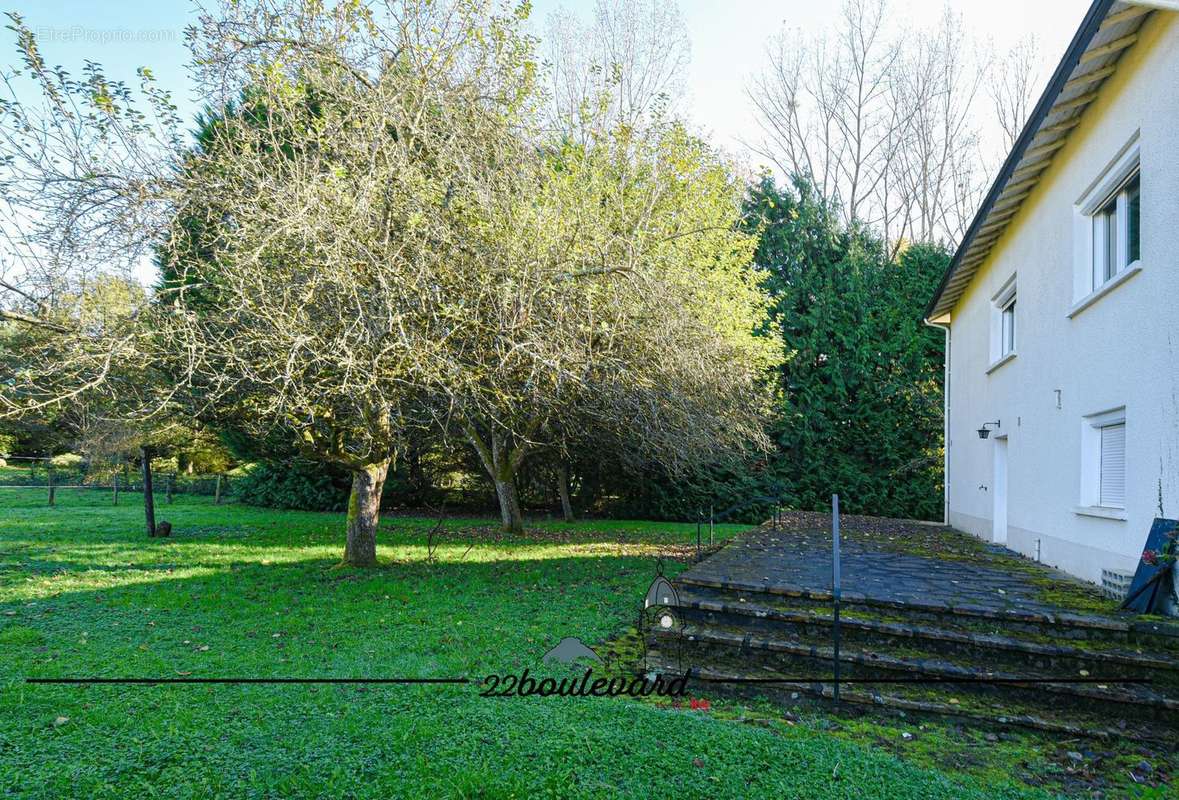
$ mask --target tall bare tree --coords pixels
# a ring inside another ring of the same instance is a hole
[[[585,21],[566,9],[555,10],[546,20],[542,52],[544,63],[544,96],[543,111],[546,127],[584,141],[587,135],[619,124],[635,128],[674,111],[685,94],[685,72],[690,59],[690,41],[676,0],[595,0],[591,20]]]
[[[806,177],[823,197],[841,210],[844,222],[873,226],[896,248],[908,240],[957,239],[972,214],[987,172],[980,149],[977,101],[987,57],[969,40],[960,17],[947,8],[939,23],[930,29],[905,31],[891,26],[887,0],[846,0],[836,33],[807,42],[795,33],[782,32],[769,42],[767,67],[747,90],[757,112],[762,137],[750,146],[785,174]]]
[[[849,0],[844,6],[840,27],[833,38],[823,37],[803,44],[797,32],[780,32],[768,46],[769,66],[751,85],[748,93],[758,113],[763,139],[750,145],[785,173],[807,176],[824,198],[840,206],[848,222],[884,223],[882,205],[874,201],[888,177],[888,168],[897,146],[897,132],[907,121],[904,109],[892,103],[892,86],[901,49],[898,42],[888,37],[885,27],[887,16],[884,0]]]
[[[1002,145],[1005,152],[1010,150],[1024,127],[1036,98],[1035,94],[1040,85],[1039,74],[1040,61],[1038,44],[1034,36],[1029,35],[1011,48],[1004,58],[998,60],[991,72],[987,87],[1002,136]]]
[[[899,198],[901,224],[884,229],[892,242],[901,236],[916,241],[957,240],[964,232],[984,188],[986,177],[981,156],[977,118],[977,101],[984,73],[968,40],[960,17],[947,8],[936,28],[918,32],[904,45],[893,82],[893,103],[904,110],[905,119],[890,167],[894,177],[893,187]]]

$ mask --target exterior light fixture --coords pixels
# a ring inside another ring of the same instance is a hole
[[[978,435],[980,439],[987,439],[991,432],[988,426],[992,426],[996,429],[1000,427],[1000,421],[998,420],[992,422],[985,422],[977,431]]]

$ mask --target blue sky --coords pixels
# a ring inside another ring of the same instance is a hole
[[[820,32],[835,21],[840,3],[829,0],[680,0],[680,4],[689,32],[693,50],[689,77],[689,112],[697,125],[724,148],[740,152],[740,138],[753,136],[753,119],[743,92],[750,76],[761,70],[766,39],[784,26],[808,35]],[[87,58],[102,63],[110,76],[133,82],[137,66],[150,66],[164,85],[172,90],[186,118],[201,106],[188,83],[183,30],[193,17],[193,5],[185,0],[131,0],[99,3],[77,0],[8,0],[4,7],[20,12],[39,37],[46,59],[76,71]],[[961,14],[970,31],[981,40],[991,39],[1003,50],[1027,32],[1037,35],[1044,63],[1040,77],[1045,80],[1084,15],[1088,0],[955,0],[948,5]],[[931,24],[942,14],[944,0],[892,0],[894,23],[905,28]],[[539,31],[545,16],[562,5],[587,18],[594,0],[534,0],[534,17]],[[0,52],[0,64],[12,62],[11,35]]]

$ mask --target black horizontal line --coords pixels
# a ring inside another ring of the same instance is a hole
[[[469,683],[469,679],[464,677],[452,678],[339,678],[323,677],[301,678],[255,678],[221,677],[202,678],[194,677],[163,678],[141,677],[109,678],[87,677],[64,677],[60,678],[26,678],[26,682],[32,684],[464,684]]]
[[[993,684],[1151,684],[1153,679],[1147,678],[1024,678],[1017,677],[997,678],[966,677],[921,677],[917,678],[840,678],[838,684],[905,684],[940,683],[963,684],[968,683]],[[712,683],[835,683],[834,678],[809,676],[773,678],[713,678],[690,676],[693,680]]]

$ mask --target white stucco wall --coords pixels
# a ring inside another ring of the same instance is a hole
[[[998,243],[951,314],[947,511],[951,524],[990,541],[992,529],[992,485],[995,435],[1008,437],[1008,547],[1034,557],[1039,543],[1040,560],[1091,581],[1099,582],[1102,567],[1133,571],[1161,499],[1166,516],[1179,517],[1179,14],[1158,11],[1143,27],[1140,40],[1127,54]],[[1073,276],[1079,246],[1076,203],[1138,132],[1141,169],[1141,271],[1070,319],[1068,313],[1078,299]],[[1081,516],[1082,427],[1086,416],[1121,406],[1126,407],[1126,520]],[[992,298],[1014,273],[1017,277],[1017,356],[990,373]],[[984,422],[999,419],[1003,427],[988,440],[980,440],[975,430]]]

